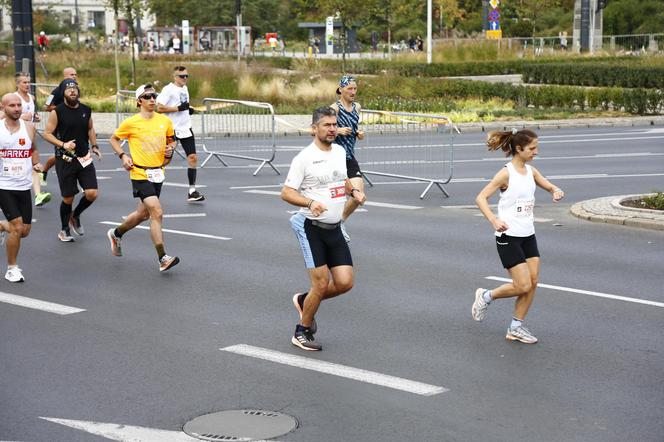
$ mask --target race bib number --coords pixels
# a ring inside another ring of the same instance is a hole
[[[192,133],[190,129],[185,129],[187,130],[176,130],[175,132],[176,136],[178,139],[182,139],[187,138],[192,136]]]
[[[25,160],[21,159],[13,159],[5,158],[3,161],[3,171],[2,169],[3,176],[14,177],[18,177],[26,175],[26,165]]]
[[[152,182],[153,183],[162,183],[166,177],[162,168],[157,168],[159,169],[147,169],[146,172],[147,177],[148,181]]]
[[[516,200],[515,209],[515,216],[518,218],[524,218],[533,217],[534,199],[523,199],[521,200]]]
[[[331,185],[329,188],[330,193],[330,197],[333,199],[341,198],[345,198],[346,194],[345,189],[345,185]]]
[[[83,157],[77,157],[77,159],[80,163],[83,168],[84,168],[91,164],[93,160],[91,155],[89,151],[88,154]]]

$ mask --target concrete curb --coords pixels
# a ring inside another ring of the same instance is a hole
[[[635,198],[643,195],[621,195],[600,198],[578,202],[570,208],[570,213],[575,216],[589,221],[637,227],[655,230],[664,230],[664,211],[624,207],[620,205],[621,201]]]

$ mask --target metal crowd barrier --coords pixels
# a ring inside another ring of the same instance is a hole
[[[279,176],[280,172],[273,163],[276,153],[276,138],[274,109],[271,104],[258,102],[211,98],[204,98],[203,103],[205,108],[202,118],[202,133],[204,138],[210,141],[211,149],[203,149],[207,156],[200,166],[204,167],[213,157],[225,166],[229,165],[228,158],[259,162],[260,164],[253,174],[255,177],[265,165],[270,166]]]
[[[365,139],[357,142],[355,154],[367,182],[372,186],[374,185],[367,177],[372,175],[428,183],[420,196],[421,200],[435,184],[447,198],[449,194],[443,186],[451,181],[453,173],[453,144],[454,132],[459,130],[447,116],[370,110],[362,110],[360,129],[365,132]]]

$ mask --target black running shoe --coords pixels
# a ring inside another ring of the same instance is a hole
[[[205,197],[197,191],[196,190],[188,194],[188,198],[187,201],[190,202],[199,202],[205,200]]]
[[[291,340],[292,344],[304,350],[311,351],[318,351],[322,350],[322,346],[316,342],[315,342],[313,333],[312,333],[310,328],[304,328],[301,326],[297,326],[294,334]]]
[[[298,311],[300,320],[302,319],[303,311],[304,300],[306,296],[302,293],[296,293],[293,297],[293,303]],[[315,318],[312,321],[310,328],[312,334],[315,334],[317,331],[317,324]]]

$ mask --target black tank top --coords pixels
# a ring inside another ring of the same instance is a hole
[[[91,109],[80,102],[78,108],[72,108],[63,103],[54,108],[58,119],[58,123],[55,131],[55,135],[60,141],[65,142],[72,140],[76,141],[75,155],[81,157],[87,155],[89,149],[88,128],[91,115]],[[56,148],[56,157],[61,155]]]

